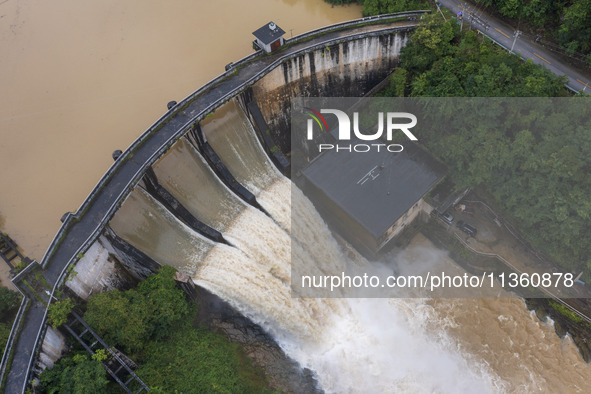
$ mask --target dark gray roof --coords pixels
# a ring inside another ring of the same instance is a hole
[[[307,180],[321,190],[376,238],[380,236],[438,182],[445,174],[445,168],[427,153],[412,143],[404,143],[404,151],[399,153],[391,153],[382,148],[380,152],[361,153],[341,151],[337,153],[332,150],[320,156],[301,172]]]
[[[265,44],[270,44],[285,34],[285,31],[280,28],[279,26],[275,25],[276,26],[275,30],[271,30],[268,26],[274,22],[270,22],[257,30],[252,33],[258,39]]]

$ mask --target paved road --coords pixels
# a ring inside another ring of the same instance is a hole
[[[204,91],[184,108],[173,114],[161,128],[153,132],[149,136],[133,153],[131,157],[123,161],[117,171],[109,175],[103,187],[94,194],[87,209],[69,229],[53,255],[49,257],[45,266],[44,276],[51,286],[55,286],[62,276],[65,268],[88,240],[94,240],[100,232],[104,223],[113,215],[117,203],[127,192],[128,186],[142,169],[145,164],[155,160],[154,155],[174,137],[182,131],[198,117],[208,112],[210,107],[227,97],[237,94],[251,78],[264,75],[262,71],[283,56],[292,55],[318,45],[323,46],[356,35],[380,34],[397,29],[402,30],[413,29],[414,23],[387,23],[368,26],[348,28],[344,30],[327,32],[303,42],[294,44],[285,49],[273,54],[259,57],[241,66],[238,71]],[[7,377],[5,389],[7,393],[24,393],[29,366],[34,360],[34,352],[39,332],[44,322],[45,308],[42,304],[35,302],[25,313],[22,330],[15,345],[13,363]]]
[[[463,1],[453,0],[439,0],[442,4],[456,15],[460,10],[463,14],[464,26],[468,23],[481,31],[505,47],[510,50],[515,41],[513,53],[520,54],[523,58],[532,60],[536,64],[540,64],[559,76],[565,75],[568,79],[567,86],[576,91],[582,90],[591,94],[591,73],[583,72],[577,70],[566,62],[564,59],[554,54],[524,35],[519,35],[516,40],[514,38],[515,29],[503,21],[478,10],[475,5]]]

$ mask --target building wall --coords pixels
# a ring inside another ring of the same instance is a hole
[[[403,215],[389,228],[379,240],[378,249],[380,249],[404,230],[406,226],[410,225],[417,217],[421,211],[429,215],[433,208],[422,198],[418,201]]]
[[[41,350],[37,362],[37,367],[41,370],[48,368],[52,368],[55,362],[57,362],[66,348],[66,340],[63,334],[62,334],[56,329],[55,329],[49,325],[43,341]]]
[[[276,49],[280,47],[284,44],[284,39],[285,38],[281,37],[269,44],[265,44],[258,39],[259,38],[255,39],[255,40],[258,46],[268,53],[272,52],[272,46]],[[277,46],[276,42],[277,43],[279,44]]]
[[[356,220],[352,217],[321,190],[310,182],[306,182],[302,185],[305,195],[308,197],[322,217],[332,230],[341,235],[344,239],[355,247],[360,252],[366,256],[373,256],[377,249],[376,239]]]
[[[281,47],[283,43],[283,39],[281,36],[280,38],[276,40],[272,43],[269,46],[270,50],[273,51]]]
[[[304,192],[311,200],[323,218],[329,225],[334,230],[338,233],[364,255],[370,257],[374,256],[393,239],[397,237],[401,232],[415,220],[417,220],[422,211],[426,215],[430,214],[433,208],[421,198],[402,216],[377,240],[353,218],[336,204],[327,196],[312,184],[306,181]]]

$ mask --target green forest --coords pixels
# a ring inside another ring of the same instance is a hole
[[[472,0],[475,9],[480,10],[484,9],[499,16],[503,19],[509,21],[532,39],[538,41],[585,62],[591,66],[591,0]],[[333,4],[342,4],[357,3],[363,5],[363,16],[399,12],[420,9],[428,9],[434,6],[434,1],[420,0],[324,0]]]
[[[184,292],[177,287],[174,278],[176,269],[164,265],[158,273],[139,283],[136,288],[124,291],[114,290],[94,295],[81,307],[85,308],[84,318],[106,342],[113,345],[139,364],[139,368],[135,371],[154,392],[161,393],[217,392],[234,393],[261,393],[268,392],[262,370],[254,365],[239,345],[229,342],[224,336],[193,324],[198,306],[193,302],[186,299]],[[86,393],[123,392],[117,384],[107,379],[107,374],[101,363],[109,354],[100,350],[91,358],[86,351],[74,344],[74,350],[59,360],[52,369],[47,369],[41,374],[36,392],[45,393]]]
[[[505,19],[510,18],[519,24],[521,30],[526,30],[538,37],[557,43],[570,55],[574,55],[585,60],[591,66],[591,0],[473,0],[478,5],[482,5],[499,14]]]
[[[5,287],[0,287],[0,352],[3,353],[11,331],[12,324],[20,302],[20,297],[18,293]]]
[[[542,103],[539,109],[519,114],[512,119],[519,127],[518,132],[498,128],[494,130],[484,127],[487,116],[499,116],[492,101],[491,106],[481,113],[483,122],[464,125],[452,132],[441,129],[429,131],[422,140],[428,149],[448,166],[451,177],[459,188],[468,186],[482,190],[494,197],[495,205],[501,208],[520,229],[523,235],[538,249],[572,272],[587,270],[587,281],[591,276],[591,243],[584,241],[591,238],[591,150],[590,117],[582,118],[579,106],[566,107],[563,114],[546,115],[551,111],[552,102]],[[571,96],[564,87],[564,80],[542,67],[508,54],[474,31],[460,32],[457,24],[450,21],[445,23],[436,15],[431,15],[412,33],[409,45],[402,49],[401,66],[390,77],[389,85],[381,92],[381,96],[406,97],[550,97]],[[570,122],[569,119],[583,119],[582,123]]]

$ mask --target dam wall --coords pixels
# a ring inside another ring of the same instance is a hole
[[[313,96],[324,97],[361,97],[368,93],[371,89],[389,75],[399,63],[400,50],[408,41],[409,31],[398,31],[390,33],[360,36],[356,39],[333,43],[295,56],[287,60],[269,72],[252,86],[252,96],[259,106],[273,138],[283,153],[290,153],[290,132],[291,98],[300,96],[307,97]]]
[[[120,265],[119,259],[115,258],[107,249],[104,245],[104,241],[99,239],[93,243],[75,265],[66,282],[66,286],[79,298],[86,300],[93,294],[100,293],[115,289],[124,289],[132,287],[135,281]]]

